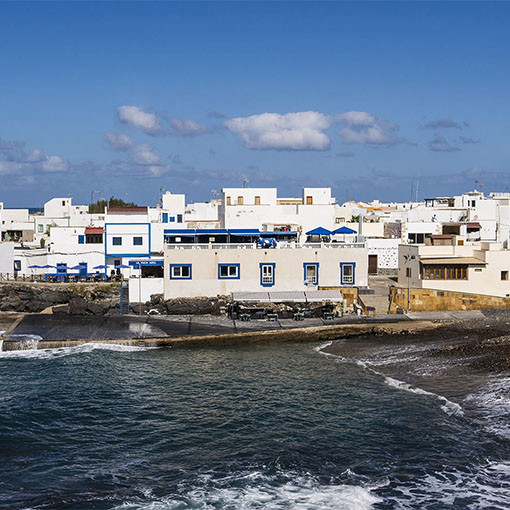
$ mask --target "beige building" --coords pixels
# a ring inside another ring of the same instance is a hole
[[[367,249],[361,244],[332,244],[326,245],[313,245],[300,247],[258,248],[256,244],[237,245],[223,244],[167,245],[165,249],[164,270],[164,298],[228,295],[234,292],[272,292],[334,289],[350,286],[366,287],[368,283],[368,262]]]
[[[398,283],[403,287],[431,289],[505,297],[510,297],[510,250],[502,249],[501,243],[481,242],[459,245],[454,244],[433,246],[413,245],[399,245],[399,256]],[[452,243],[456,243],[454,237]]]

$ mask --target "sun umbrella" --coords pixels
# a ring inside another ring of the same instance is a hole
[[[27,267],[34,269],[32,268],[42,268],[42,266],[38,265],[31,265]]]
[[[312,236],[314,235],[321,236],[330,236],[332,232],[322,227],[318,227],[314,229],[305,233],[308,235]]]
[[[81,264],[78,264],[78,265],[71,267],[68,269],[74,270],[78,270],[85,269],[86,266]]]
[[[107,266],[103,265],[100,265],[93,267],[93,269],[107,269]]]
[[[130,268],[130,266],[122,264],[118,265],[116,265],[115,268],[117,269]]]
[[[56,266],[51,265],[47,264],[47,265],[40,266],[40,268],[48,269],[49,268],[56,268]]]
[[[338,230],[333,231],[333,234],[356,234],[357,232],[349,227],[343,226],[343,227],[336,229]]]

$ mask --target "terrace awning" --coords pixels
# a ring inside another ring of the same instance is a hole
[[[333,234],[354,234],[358,233],[354,230],[348,227],[343,226],[343,227],[340,228],[333,231]]]
[[[306,235],[328,236],[329,236],[333,233],[332,232],[322,227],[318,227],[310,231],[306,232]]]

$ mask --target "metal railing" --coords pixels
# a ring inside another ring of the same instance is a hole
[[[169,249],[176,250],[216,250],[223,249],[240,250],[244,249],[248,250],[261,249],[272,249],[262,247],[256,243],[172,243],[165,244]],[[278,242],[276,248],[277,249],[290,249],[309,248],[313,249],[326,248],[336,249],[353,248],[365,248],[365,243],[306,243],[302,245],[295,243]]]

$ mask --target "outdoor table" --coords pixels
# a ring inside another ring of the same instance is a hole
[[[275,313],[268,313],[266,317],[268,321],[277,321],[278,319],[278,315]]]
[[[303,321],[305,316],[303,312],[297,312],[295,313],[294,313],[293,317],[295,321]]]

